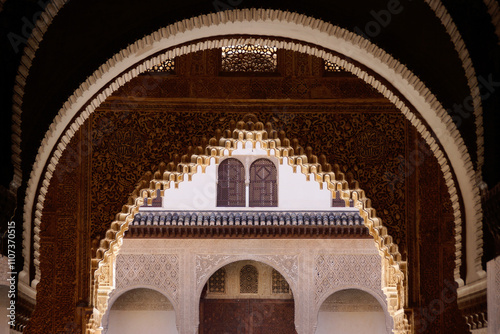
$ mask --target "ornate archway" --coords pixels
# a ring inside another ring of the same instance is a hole
[[[304,52],[338,63],[374,87],[395,104],[420,132],[431,147],[443,170],[453,204],[457,236],[461,228],[464,217],[460,209],[460,197],[454,181],[454,170],[465,207],[467,234],[467,242],[473,244],[480,233],[481,213],[478,209],[479,197],[472,166],[463,142],[453,139],[457,132],[450,118],[444,111],[437,100],[413,74],[381,50],[355,35],[321,21],[311,19],[307,26],[303,23],[306,17],[281,12],[258,10],[230,11],[227,16],[220,13],[202,17],[203,24],[197,19],[183,21],[181,28],[171,27],[143,39],[112,59],[84,84],[65,106],[47,136],[41,149],[29,183],[25,205],[25,269],[29,271],[30,251],[35,253],[35,280],[31,283],[35,287],[41,276],[38,266],[39,245],[38,238],[42,217],[43,205],[47,188],[60,156],[72,136],[83,122],[103,100],[122,85],[154,64],[169,57],[230,44],[247,43],[261,43]],[[263,18],[260,29],[265,32],[269,27],[276,28],[286,38],[298,39],[305,43],[264,38],[234,38],[206,40],[202,42],[180,46],[171,38],[182,32],[187,44],[198,38],[209,38],[220,33],[223,26],[213,24],[219,20],[243,33],[247,33],[250,29],[255,33],[255,21]],[[475,263],[467,268],[471,281],[482,275],[480,267],[481,244],[467,247],[469,263]],[[455,279],[460,282],[459,270],[462,257],[462,241],[457,237]],[[304,30],[297,36],[288,36],[289,25],[303,24]],[[35,207],[34,245],[31,251],[31,211]],[[311,38],[310,31],[317,33],[321,38],[317,46],[307,44]],[[384,85],[378,78],[379,74],[383,78],[397,78]],[[378,74],[361,69],[358,63],[375,70]],[[28,284],[28,273],[24,272],[21,279]],[[423,117],[422,121],[411,109],[415,108]],[[353,58],[355,62],[347,62],[342,56]],[[135,52],[142,49],[149,44],[147,52]],[[200,30],[188,30],[194,27],[205,27]],[[46,161],[47,165],[46,173],[42,173]],[[58,146],[53,153],[49,147]],[[329,52],[332,48],[340,54]],[[41,187],[38,194],[37,187],[40,182]],[[87,104],[93,94],[97,95]],[[70,125],[75,115],[75,122]],[[244,19],[239,21],[239,15]]]
[[[246,147],[261,150],[278,159],[281,164],[288,164],[297,172],[305,174],[307,178],[315,181],[330,191],[334,199],[337,193],[346,203],[353,202],[375,242],[376,247],[381,257],[381,279],[382,289],[387,299],[387,309],[394,322],[394,333],[411,333],[411,325],[404,311],[407,285],[406,261],[403,261],[396,245],[371,206],[370,201],[356,181],[347,182],[342,172],[335,170],[327,163],[318,163],[318,158],[310,153],[305,154],[300,147],[293,148],[290,144],[290,140],[285,137],[278,138],[278,133],[268,125],[266,129],[262,123],[238,122],[235,131],[227,131],[220,138],[212,138],[205,149],[189,157],[184,157],[182,162],[178,164],[162,165],[158,171],[146,174],[132,195],[128,204],[111,225],[97,252],[97,257],[93,260],[96,268],[93,291],[94,312],[88,326],[88,333],[100,333],[100,326],[108,305],[109,295],[115,287],[115,262],[123,242],[124,235],[141,206],[152,203],[159,196],[163,196],[169,189],[177,188],[182,181],[189,181],[195,173],[203,173],[208,166],[218,163],[221,158],[231,155],[233,151]],[[207,280],[220,264],[229,259],[221,259],[214,268],[210,268],[204,275],[200,276],[199,283]],[[289,277],[293,287],[293,278],[281,267],[283,276]],[[260,259],[271,264],[272,260]],[[198,295],[202,291],[198,285]]]
[[[197,284],[200,283],[201,290],[197,288],[195,295],[199,301],[199,314],[194,315],[201,320],[198,327],[199,332],[222,332],[226,329],[255,333],[264,330],[268,331],[272,328],[283,328],[285,333],[294,332],[304,326],[304,315],[296,297],[299,293],[298,288],[298,256],[278,254],[270,255],[256,254],[249,250],[248,254],[212,256],[212,261],[207,261],[208,255],[197,257]],[[213,275],[220,271],[224,270],[224,286],[226,291],[222,294],[212,293],[209,284]],[[272,271],[277,272],[286,283],[288,292],[280,295],[276,295],[271,282]],[[219,319],[217,315],[236,306],[231,312],[236,317],[229,315]],[[246,273],[248,280],[243,285],[241,279]],[[233,324],[227,324],[228,319]],[[248,270],[242,274],[244,268]],[[218,318],[215,322],[213,318]]]

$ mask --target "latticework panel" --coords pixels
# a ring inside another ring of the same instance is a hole
[[[250,199],[249,203],[251,207],[274,207],[278,206],[277,172],[275,165],[269,159],[258,159],[250,166],[250,189],[249,193]]]
[[[239,45],[222,47],[222,72],[268,72],[272,73],[277,71],[277,48],[259,45],[251,45],[248,44],[244,45]]]
[[[289,285],[286,280],[277,270],[273,269],[272,272],[272,293],[276,294],[289,293],[290,289]]]
[[[209,292],[214,293],[225,293],[226,277],[226,272],[224,268],[222,268],[218,270],[210,277],[208,284],[208,288]]]
[[[346,70],[339,65],[335,63],[325,60],[325,71],[328,72],[343,72]]]
[[[236,159],[229,158],[220,163],[218,170],[217,200],[217,206],[222,207],[245,207],[245,173],[243,164]]]
[[[151,68],[147,69],[147,72],[154,73],[162,73],[160,72],[174,73],[175,71],[175,60],[173,59],[168,59],[163,62],[153,66]]]
[[[245,265],[240,271],[240,293],[251,293],[258,294],[258,271],[255,266],[249,265]]]

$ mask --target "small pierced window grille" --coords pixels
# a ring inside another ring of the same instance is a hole
[[[325,60],[325,71],[328,72],[344,72],[345,70],[344,68],[337,64],[329,61]]]
[[[208,289],[210,293],[225,293],[226,272],[224,268],[221,268],[212,275],[209,280],[209,285]]]
[[[221,162],[218,169],[217,201],[217,207],[245,207],[245,173],[243,164],[236,159],[230,158]]]
[[[245,265],[240,271],[240,293],[251,293],[255,294],[258,293],[258,272],[255,266],[249,265]]]
[[[147,68],[147,72],[154,73],[159,73],[164,72],[173,73],[175,69],[175,60],[173,59],[167,59],[167,60],[159,64],[155,65],[148,69]]]
[[[277,71],[277,48],[267,46],[246,44],[244,45],[239,45],[222,47],[222,72],[259,72],[270,73]]]
[[[252,207],[278,207],[277,171],[274,163],[267,159],[258,159],[250,166],[250,187],[249,194],[250,198],[249,205]]]
[[[284,277],[280,274],[277,270],[273,269],[272,274],[272,293],[277,294],[290,293],[290,289],[288,284]]]

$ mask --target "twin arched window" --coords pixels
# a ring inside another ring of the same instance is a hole
[[[218,169],[217,206],[222,207],[246,207],[246,202],[245,168],[242,162],[232,157],[221,162]],[[256,160],[251,164],[249,172],[250,176],[249,189],[249,207],[276,207],[278,203],[277,174],[276,167],[273,162],[267,159],[262,158]]]
[[[250,207],[275,207],[278,205],[277,188],[277,172],[274,163],[267,159],[259,159],[254,161],[250,167],[250,189],[249,193],[250,201]]]
[[[245,174],[244,165],[238,160],[233,158],[229,158],[220,163],[218,171],[217,200],[217,207],[245,207]]]

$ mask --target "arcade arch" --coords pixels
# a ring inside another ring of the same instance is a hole
[[[345,334],[366,333],[387,334],[391,333],[391,320],[386,308],[385,301],[381,300],[380,296],[376,293],[362,287],[353,287],[335,291],[323,301],[318,312],[318,321],[316,334],[321,334],[328,333],[332,334],[339,333]]]
[[[130,287],[115,290],[110,298],[109,307],[103,319],[103,334],[132,334],[140,332],[145,332],[153,334],[177,334],[176,319],[176,312],[173,305],[165,294],[156,287],[151,287],[129,286]]]

